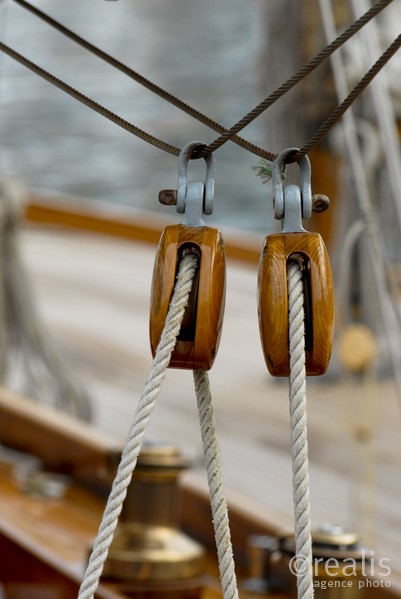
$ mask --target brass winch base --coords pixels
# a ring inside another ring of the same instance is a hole
[[[147,443],[139,455],[136,469],[128,490],[120,522],[118,526],[104,568],[103,577],[128,583],[134,590],[140,590],[146,595],[146,589],[153,595],[158,588],[161,592],[176,588],[178,597],[178,590],[186,587],[190,589],[200,587],[200,578],[205,570],[205,552],[202,547],[179,530],[179,498],[178,479],[180,472],[189,465],[176,448],[168,445]]]
[[[105,568],[105,575],[122,580],[155,581],[162,581],[193,578],[203,574],[205,565],[204,552],[201,546],[179,531],[164,527],[144,526],[126,523],[120,527],[115,536],[111,547]]]
[[[362,599],[365,595],[365,588],[360,583],[362,579],[362,559],[365,551],[359,543],[359,539],[357,534],[338,525],[324,524],[312,532],[313,549],[314,595],[315,599]],[[287,555],[287,559],[293,559],[295,548],[294,536],[281,538],[280,548],[283,555]],[[296,584],[296,576],[292,576],[291,597],[297,597]],[[292,572],[296,564],[292,560]]]
[[[365,589],[369,586],[369,582],[364,573],[363,561],[367,556],[370,560],[374,554],[359,544],[358,534],[345,530],[342,526],[326,524],[314,530],[312,534],[313,546],[314,599],[362,599],[365,595]],[[297,598],[297,565],[295,553],[295,542],[294,535],[288,535],[279,539],[266,536],[254,536],[249,538],[248,545],[250,562],[249,577],[244,584],[245,596],[267,598],[276,593],[284,593],[286,597]],[[301,560],[301,567],[305,564]]]

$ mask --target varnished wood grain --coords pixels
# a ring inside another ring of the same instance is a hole
[[[0,469],[0,579],[8,599],[37,598],[50,599],[76,599],[87,556],[87,547],[96,533],[98,523],[102,510],[103,501],[91,495],[80,503],[86,494],[73,487],[63,499],[40,499],[23,494],[17,487],[7,471]],[[96,599],[122,599],[126,596],[102,584],[95,593]]]
[[[66,414],[62,414],[26,399],[14,392],[2,388],[0,395],[0,443],[10,446],[20,451],[32,454],[43,460],[49,469],[71,475],[87,483],[109,485],[114,478],[116,466],[120,458],[122,447],[118,443],[104,435],[100,436],[81,422]]]
[[[306,315],[306,328],[309,328],[310,342],[306,344],[306,371],[308,375],[321,375],[327,370],[333,345],[334,325],[334,296],[332,279],[328,255],[320,234],[307,232],[303,233],[284,233],[271,235],[266,238],[262,254],[259,272],[259,321],[261,338],[266,364],[272,376],[289,376],[288,298],[286,264],[292,255],[300,255],[306,265],[305,272],[309,283],[310,321]]]
[[[59,499],[41,499],[25,495],[18,489],[7,471],[0,469],[0,550],[2,558],[0,562],[0,580],[10,599],[34,598],[53,599],[76,599],[78,589],[87,555],[87,548],[93,539],[102,510],[103,501],[95,496],[72,486],[66,497]],[[204,586],[201,599],[222,599],[218,577],[208,497],[199,490],[188,488],[183,490],[183,497],[186,507],[183,524],[190,524],[191,531],[196,538],[201,539],[210,549],[208,575],[202,582]],[[230,511],[239,585],[241,590],[243,578],[246,574],[244,549],[248,534],[270,534],[280,532],[270,526],[259,514],[248,511],[245,504],[241,507],[231,505]],[[96,599],[127,599],[131,597],[147,599],[176,598],[195,599],[199,595],[190,588],[185,592],[175,594],[167,588],[158,592],[142,592],[140,584],[103,581],[96,593]],[[390,588],[367,590],[366,599],[396,598],[401,595],[395,580]],[[273,594],[271,598],[294,599],[295,595]],[[241,598],[248,599],[248,594],[240,590]]]
[[[190,300],[190,322],[183,322],[184,335],[178,339],[170,361],[170,367],[175,368],[209,370],[212,366],[218,349],[223,321],[225,294],[225,259],[223,241],[218,230],[210,227],[190,227],[183,225],[174,225],[166,228],[160,240],[153,273],[150,315],[150,336],[152,353],[155,354],[165,322],[168,309],[174,288],[177,269],[182,251],[187,248],[193,248],[200,256],[198,281],[195,285],[195,294]]]

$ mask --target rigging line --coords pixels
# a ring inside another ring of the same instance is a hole
[[[372,204],[370,190],[357,137],[354,117],[352,109],[346,116],[343,123],[346,143],[355,181],[355,189],[363,224],[366,231],[366,250],[376,289],[376,295],[381,318],[383,324],[385,339],[396,385],[397,399],[401,410],[401,372],[400,368],[401,356],[399,345],[399,325],[395,308],[388,291],[388,282],[386,278],[386,258],[381,250],[384,246]],[[335,29],[332,6],[330,0],[319,0],[326,37],[330,37],[335,33]],[[346,85],[345,68],[340,55],[332,58],[334,65],[335,83],[338,97],[343,95]]]
[[[196,269],[199,261],[194,252],[184,256],[179,265],[177,278],[164,326],[148,378],[138,402],[131,424],[112,487],[108,497],[100,525],[78,594],[78,599],[93,599],[98,586],[123,506],[129,484],[131,480],[155,404],[160,394],[160,390],[178,337],[193,283]]]
[[[52,84],[59,88],[90,108],[124,129],[150,144],[164,151],[176,156],[180,154],[180,149],[151,135],[122,118],[95,101],[88,97],[51,74],[17,52],[5,44],[0,41],[0,50]]]
[[[198,158],[205,157],[212,152],[219,148],[248,125],[298,83],[318,66],[337,49],[347,41],[367,23],[394,0],[380,0],[367,12],[358,19],[339,36],[329,44],[305,65],[302,67],[291,77],[245,116],[222,135],[207,146],[198,150],[193,151],[192,158]],[[276,154],[267,153],[263,157],[269,160],[275,160]]]
[[[310,152],[325,136],[328,132],[341,118],[347,110],[354,102],[380,71],[388,61],[397,51],[401,46],[401,33],[385,51],[371,68],[353,89],[350,93],[340,105],[326,120],[323,124],[303,147],[297,152],[292,155],[291,159],[296,160]]]
[[[220,451],[218,441],[208,372],[198,369],[193,372],[198,409],[208,482],[213,525],[214,529],[221,584],[224,599],[239,599],[232,546],[227,503],[224,492]]]
[[[0,50],[4,52],[40,76],[100,114],[144,141],[166,152],[176,156],[180,154],[180,149],[151,135],[127,121],[59,79],[26,58],[5,44],[0,41]],[[311,151],[325,136],[332,126],[336,124],[347,110],[401,46],[401,33],[381,56],[335,111],[331,114],[317,131],[301,149],[288,156],[287,162],[294,162]],[[196,148],[192,153],[191,158],[200,158],[208,146],[196,153]],[[269,154],[273,159],[276,154]]]
[[[4,99],[6,95],[6,80],[5,76],[6,68],[6,58],[3,54],[0,60],[0,113],[3,113],[6,100]],[[0,29],[1,37],[7,39],[8,28],[9,24],[9,4],[1,0],[0,1],[0,12],[1,16],[0,23]],[[6,153],[3,145],[0,145],[0,174],[5,173],[5,163],[6,165],[5,157]],[[0,118],[0,137],[2,137],[4,133],[4,120]]]
[[[48,15],[24,0],[14,0],[15,3],[28,10],[57,30],[115,68],[128,76],[144,87],[170,103],[197,120],[212,129],[220,133],[224,133],[228,130],[223,126],[209,117],[151,81],[136,71],[91,43]],[[238,145],[259,156],[263,157],[266,153],[266,151],[249,141],[235,135],[231,140]]]
[[[399,194],[401,187],[401,149],[399,145],[399,138],[397,130],[397,120],[394,107],[391,100],[390,93],[390,81],[388,79],[372,84],[370,90],[373,106],[377,116],[377,122],[382,148],[387,166],[390,188],[392,192],[394,205],[399,224],[399,229],[401,232],[401,204],[399,200]],[[379,30],[373,22],[370,30],[362,33],[361,40],[363,58],[370,62],[373,60],[372,55],[377,54],[380,47],[379,36]],[[350,0],[355,14],[358,10],[366,10],[366,4],[367,0]]]
[[[305,317],[303,283],[302,271],[299,263],[295,260],[290,260],[287,265],[288,310],[289,355],[290,359],[289,393],[290,407],[293,498],[294,506],[295,541],[295,554],[296,558],[298,599],[313,599],[314,595],[313,574],[313,560],[311,526],[308,454],[307,415],[305,354]]]
[[[130,77],[146,88],[209,127],[223,134],[223,135],[196,156],[196,150],[192,158],[204,156],[229,140],[258,156],[270,160],[276,158],[274,154],[236,135],[232,128],[228,130],[218,123],[175,96],[166,91],[120,61],[116,59],[81,37],[48,15],[24,0],[13,0],[18,4],[28,10],[71,39]],[[357,20],[332,42],[321,51],[293,76],[233,127],[237,126],[251,115],[253,119],[266,109],[318,66],[373,18],[394,0],[381,0]],[[211,149],[213,145],[219,142],[215,148]]]

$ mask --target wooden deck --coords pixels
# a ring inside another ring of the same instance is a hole
[[[149,293],[155,248],[147,245],[62,229],[29,226],[21,234],[21,246],[43,317],[91,393],[94,402],[96,426],[123,441],[151,363],[148,336]],[[371,381],[360,386],[333,376],[322,381],[310,380],[308,389],[311,496],[313,525],[329,521],[361,529],[365,541],[374,545],[381,555],[391,558],[391,570],[400,572],[401,480],[401,419],[392,381]],[[210,375],[228,496],[246,498],[247,503],[285,528],[292,526],[292,504],[287,385],[285,381],[275,381],[267,373],[259,341],[256,304],[256,267],[229,260],[226,313],[220,350]],[[148,435],[173,441],[193,457],[196,466],[187,476],[195,485],[206,486],[191,372],[170,370],[154,413]],[[370,427],[373,427],[373,440],[369,441]]]

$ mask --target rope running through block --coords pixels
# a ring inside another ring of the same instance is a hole
[[[298,599],[312,599],[314,595],[312,563],[312,549],[309,486],[307,429],[305,351],[304,297],[301,265],[293,259],[287,266],[289,326],[290,377],[289,382],[292,463],[295,530],[295,547]]]
[[[179,267],[176,284],[167,317],[166,322],[153,362],[151,371],[139,401],[128,435],[117,472],[104,512],[89,562],[78,595],[78,599],[93,599],[98,585],[118,521],[137,460],[156,400],[159,394],[181,326],[191,289],[198,260],[196,254],[188,254],[183,257]]]

